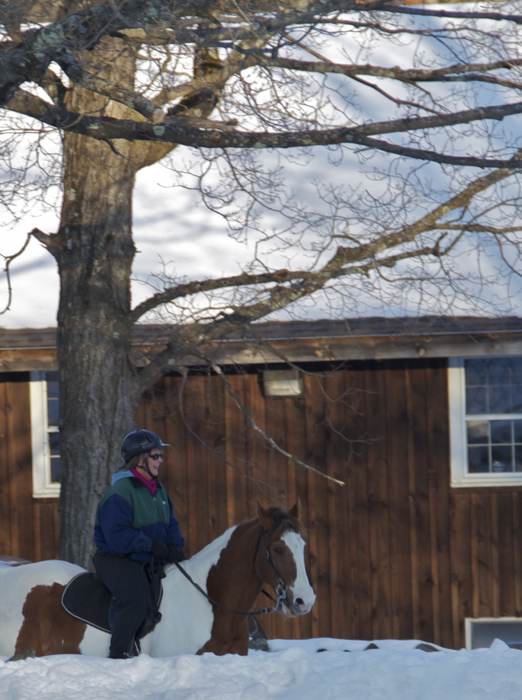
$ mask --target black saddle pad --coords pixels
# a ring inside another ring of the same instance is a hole
[[[61,600],[62,607],[72,616],[91,626],[111,634],[110,612],[112,597],[110,592],[103,583],[97,580],[96,574],[86,572],[77,575],[65,587]],[[162,602],[163,588],[161,584],[162,568],[150,583],[151,587],[149,604],[150,608],[149,613],[139,628],[136,634],[136,639],[140,639],[152,631],[162,617],[153,603],[153,596],[158,601],[157,606]]]
[[[61,599],[62,607],[72,616],[94,627],[110,634],[111,630],[109,622],[109,613],[112,596],[109,591],[103,584],[95,579],[93,573],[86,572],[76,575],[66,586]]]

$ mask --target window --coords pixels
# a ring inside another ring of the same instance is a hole
[[[451,359],[448,372],[449,388],[451,453],[451,481],[453,486],[508,485],[522,485],[522,357],[508,357]]]
[[[495,639],[500,639],[508,644],[518,643],[522,642],[522,618],[507,617],[509,618],[477,618],[479,619],[465,618],[466,649],[470,650],[481,648],[489,648]]]
[[[31,372],[30,391],[33,474],[33,496],[38,498],[47,497],[58,497],[60,492],[60,475],[59,414],[59,389],[58,372]]]

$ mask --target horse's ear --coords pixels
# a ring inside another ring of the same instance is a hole
[[[269,530],[273,525],[273,519],[270,513],[265,509],[261,506],[259,502],[257,502],[257,511],[259,520],[262,526],[265,530]]]
[[[295,504],[290,511],[290,515],[299,521],[300,521],[301,517],[301,502],[299,496]]]

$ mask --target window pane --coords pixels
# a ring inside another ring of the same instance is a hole
[[[48,398],[58,399],[59,397],[59,382],[57,381],[49,381],[48,379],[47,384],[47,392]]]
[[[522,413],[522,384],[514,384],[512,387],[512,405],[514,413]]]
[[[517,385],[522,385],[522,357],[511,358],[512,374],[512,380],[513,384]]]
[[[467,421],[468,440],[468,444],[488,444],[489,440],[489,421]]]
[[[480,620],[471,620],[471,649],[489,648],[495,639],[499,639],[503,641],[507,644],[511,642],[519,642],[522,638],[522,621],[506,621],[501,618],[491,622],[487,622]]]
[[[58,426],[59,422],[59,401],[51,399],[47,401],[48,409],[48,425],[53,426]]]
[[[509,358],[496,359],[488,360],[488,383],[495,385],[501,385],[508,386],[512,380],[512,374],[511,370],[512,364]]]
[[[505,414],[522,412],[522,358],[497,358],[485,360],[465,360],[467,414],[475,415],[480,413]]]
[[[487,382],[487,366],[488,360],[480,359],[471,359],[465,361],[465,368],[467,384],[471,386],[474,385],[485,385]]]
[[[502,443],[512,443],[512,432],[511,428],[512,424],[512,421],[490,421],[491,429],[491,442],[495,444]]]
[[[468,451],[469,471],[471,473],[489,472],[489,464],[488,447],[482,446],[484,447],[470,447]]]
[[[61,480],[61,472],[60,457],[51,457],[51,482],[55,482],[59,483]]]
[[[479,387],[467,387],[466,392],[466,409],[468,415],[488,413],[487,394],[486,386]]]
[[[60,435],[56,432],[54,433],[49,433],[49,440],[51,455],[60,455],[60,446],[59,441]]]
[[[509,383],[504,385],[495,385],[489,387],[489,413],[509,413],[512,411],[511,404],[511,395]]]
[[[513,471],[512,456],[512,451],[511,446],[492,446],[492,459],[491,472],[504,472]]]
[[[520,472],[522,471],[522,446],[515,446],[514,450],[515,454],[515,471]]]

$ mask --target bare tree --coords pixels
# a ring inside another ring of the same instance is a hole
[[[141,393],[167,370],[182,369],[190,358],[206,359],[212,342],[303,300],[336,294],[350,305],[358,292],[391,293],[415,294],[419,303],[444,296],[449,306],[474,289],[479,303],[487,277],[471,278],[462,265],[462,256],[472,253],[495,261],[494,275],[519,273],[519,174],[522,163],[516,116],[522,113],[519,13],[517,4],[436,8],[347,0],[308,0],[232,2],[152,0],[14,0],[0,3],[0,100],[4,111],[0,154],[4,175],[0,203],[17,215],[38,196],[47,201],[49,186],[61,180],[63,196],[58,232],[30,231],[57,261],[61,283],[58,322],[58,353],[61,387],[61,448],[63,471],[60,509],[61,557],[83,565],[89,562],[94,508],[118,459],[121,436],[130,430]],[[132,194],[137,171],[168,157],[183,186],[195,186],[209,207],[227,218],[233,236],[256,236],[255,255],[241,273],[224,278],[162,280],[163,286],[138,306],[131,306],[131,270],[135,251],[132,232]],[[297,202],[281,173],[279,156],[306,162],[320,146],[329,148],[332,161],[345,158],[370,176],[364,185],[317,183],[315,201]],[[160,345],[150,347],[140,371],[130,350],[133,326],[159,309],[167,309],[176,330]],[[190,174],[176,157],[178,144],[195,149]]]

